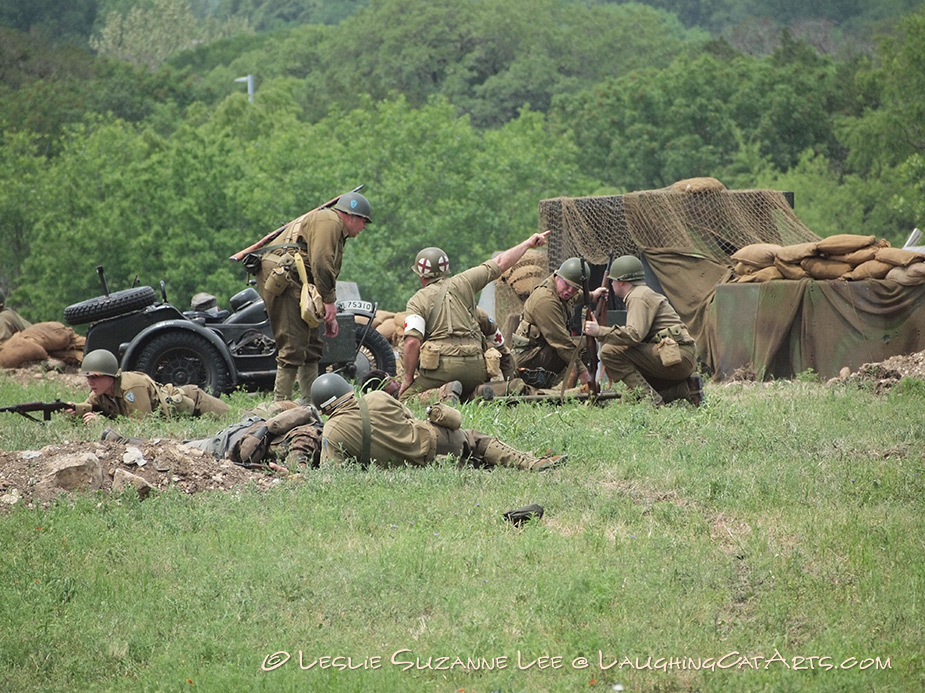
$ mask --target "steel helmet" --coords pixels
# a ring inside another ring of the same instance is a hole
[[[588,263],[577,257],[572,257],[564,261],[556,271],[556,275],[558,276],[571,286],[575,288],[582,288],[582,275],[586,281],[590,276],[591,269]]]
[[[105,349],[97,349],[90,352],[84,356],[80,373],[83,376],[94,376],[103,375],[115,377],[119,369],[119,365],[115,356],[109,351]]]
[[[449,271],[449,260],[447,254],[439,248],[435,247],[429,247],[421,250],[417,255],[415,259],[414,270],[420,277],[429,278],[435,278],[445,276]]]
[[[637,282],[644,281],[644,271],[642,263],[636,256],[628,255],[624,255],[613,260],[609,272],[610,279],[614,281]]]
[[[354,192],[349,192],[340,196],[334,206],[334,208],[348,214],[363,217],[369,222],[371,221],[371,209],[370,204],[366,197],[361,194]]]
[[[341,376],[335,373],[326,373],[316,378],[310,387],[310,394],[313,405],[321,411],[323,415],[328,415],[354,395],[353,387]]]

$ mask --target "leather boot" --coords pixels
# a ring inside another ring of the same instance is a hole
[[[488,466],[499,466],[510,467],[530,471],[546,471],[562,463],[567,459],[566,455],[549,456],[538,458],[510,446],[496,439],[492,439],[488,444],[482,459]]]
[[[298,367],[282,366],[277,367],[273,396],[275,401],[291,400],[294,386],[298,371]]]
[[[626,386],[630,392],[634,394],[639,400],[650,400],[654,406],[659,406],[664,404],[662,397],[638,371],[634,371],[623,378],[622,381]]]
[[[318,367],[316,363],[310,364],[303,364],[298,368],[297,375],[301,398],[306,404],[311,402],[310,392],[311,386],[318,374]]]
[[[690,394],[690,389],[688,379],[677,383],[669,387],[659,391],[664,403],[667,404],[682,399],[687,400]]]
[[[439,401],[454,406],[458,405],[463,392],[463,387],[461,381],[455,380],[444,384],[439,389]]]
[[[697,407],[701,406],[704,400],[704,394],[701,376],[699,374],[695,374],[687,379],[687,381],[689,392],[687,399],[693,406]]]

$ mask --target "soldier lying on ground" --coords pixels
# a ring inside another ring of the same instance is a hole
[[[357,398],[350,384],[336,373],[321,375],[313,384],[311,390],[312,402],[327,419],[323,429],[321,463],[342,463],[352,459],[364,464],[372,462],[382,466],[406,464],[421,466],[431,463],[439,456],[451,455],[462,463],[474,466],[503,466],[532,471],[545,471],[564,461],[565,455],[537,457],[515,449],[493,437],[472,429],[462,429],[460,412],[441,402],[428,408],[428,421],[415,420],[412,412],[385,390],[373,390]]]
[[[22,318],[16,311],[5,306],[5,302],[6,298],[4,292],[0,289],[0,343],[2,343],[18,332],[22,331],[29,327],[31,323]]]
[[[156,413],[168,416],[175,414],[198,416],[202,414],[223,415],[229,411],[229,406],[221,400],[206,393],[194,385],[176,386],[171,384],[161,385],[144,373],[130,371],[122,372],[114,355],[104,348],[89,352],[83,359],[80,374],[86,377],[91,393],[86,402],[73,404],[72,408],[63,410],[68,414],[81,416],[87,424],[101,414],[109,418],[124,416],[138,419]]]
[[[274,410],[282,410],[274,415],[257,410],[245,413],[240,422],[231,425],[207,438],[183,441],[184,444],[202,449],[219,459],[226,458],[239,465],[250,468],[268,467],[277,471],[287,471],[298,466],[318,467],[321,445],[322,421],[314,408],[303,406],[291,401],[274,402]],[[113,428],[106,428],[101,439],[125,443],[140,443],[142,439],[126,438]]]

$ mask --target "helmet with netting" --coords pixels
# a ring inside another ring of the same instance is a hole
[[[343,377],[335,373],[326,373],[317,377],[311,385],[310,395],[313,405],[325,415],[328,415],[354,395],[354,389]]]
[[[429,278],[435,278],[445,276],[449,271],[450,262],[447,255],[442,249],[435,247],[429,247],[421,250],[417,255],[415,259],[414,270],[420,277]]]
[[[609,272],[610,279],[615,281],[636,282],[644,281],[644,271],[642,263],[636,256],[628,255],[624,255],[613,260]]]
[[[583,279],[586,281],[590,276],[590,267],[588,263],[577,257],[572,257],[567,259],[561,264],[556,273],[563,280],[574,288],[581,288]]]
[[[115,356],[109,351],[105,349],[96,349],[85,355],[82,361],[80,375],[85,376],[96,376],[103,375],[115,377],[119,369],[119,365]]]
[[[351,215],[359,216],[365,218],[368,222],[371,221],[371,209],[370,204],[366,197],[356,192],[342,194],[335,204],[333,208]]]

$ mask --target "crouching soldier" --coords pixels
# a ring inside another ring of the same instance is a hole
[[[462,429],[459,411],[441,402],[428,408],[428,421],[417,420],[408,408],[385,390],[373,390],[357,398],[352,386],[339,375],[331,373],[320,376],[311,387],[312,404],[328,419],[323,426],[321,463],[340,463],[353,459],[365,465],[372,462],[381,466],[402,465],[425,466],[440,456],[452,455],[462,464],[474,466],[501,466],[533,471],[545,471],[565,461],[565,455],[537,457],[515,449],[493,437],[472,429]]]
[[[221,400],[208,394],[194,385],[177,386],[170,384],[163,385],[156,382],[145,373],[130,371],[122,372],[114,355],[106,349],[97,349],[87,354],[83,360],[80,374],[86,377],[91,393],[85,402],[74,404],[63,412],[80,416],[88,423],[101,415],[111,418],[122,416],[140,419],[156,413],[168,416],[179,414],[198,416],[205,414],[220,416],[229,411],[229,406]]]

